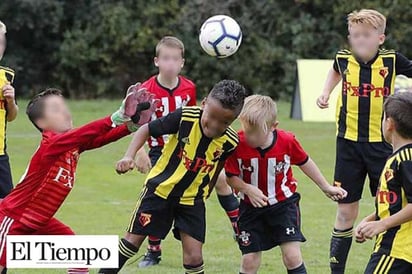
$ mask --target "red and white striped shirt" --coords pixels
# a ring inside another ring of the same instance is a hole
[[[268,198],[269,206],[285,200],[292,196],[296,191],[297,183],[293,176],[291,165],[301,165],[307,162],[308,156],[292,133],[277,129],[273,132],[274,136],[274,140],[270,147],[263,149],[250,147],[247,143],[243,131],[238,132],[240,141],[238,146],[232,155],[227,160],[225,164],[225,171],[228,176],[238,176],[245,182],[253,185],[259,188]],[[249,198],[241,192],[240,196],[245,202],[250,203]]]
[[[182,76],[178,76],[178,82],[177,86],[173,89],[169,89],[161,85],[158,81],[157,76],[153,76],[142,84],[142,87],[144,87],[151,93],[155,95],[155,98],[160,100],[155,113],[153,114],[152,119],[153,120],[163,117],[181,107],[186,106],[196,106],[196,88],[193,82],[186,78]],[[156,138],[151,137],[148,141],[148,144],[150,148],[158,146],[163,147],[167,139],[167,135]]]

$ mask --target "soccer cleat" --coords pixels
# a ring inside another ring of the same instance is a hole
[[[161,260],[161,251],[158,251],[154,252],[148,249],[147,253],[144,256],[142,260],[138,263],[138,267],[141,268],[145,268],[153,266],[159,264],[159,263]]]

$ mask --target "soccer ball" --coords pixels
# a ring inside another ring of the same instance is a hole
[[[411,92],[412,90],[412,83],[411,79],[410,79],[404,75],[397,75],[395,79],[394,88],[394,93]]]
[[[220,58],[225,58],[234,54],[238,49],[241,43],[242,39],[242,33],[240,27],[236,21],[230,17],[225,15],[218,15],[211,17],[204,22],[200,30],[199,41],[202,48],[208,55]]]

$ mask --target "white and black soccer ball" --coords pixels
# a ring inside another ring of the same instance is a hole
[[[220,58],[224,58],[232,55],[238,50],[242,40],[242,34],[241,29],[238,23],[232,18],[228,16],[224,15],[218,15],[211,17],[204,22],[200,30],[199,41],[202,48],[208,55]]]

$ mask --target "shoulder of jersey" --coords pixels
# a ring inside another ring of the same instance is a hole
[[[12,68],[3,66],[0,66],[0,69],[4,69],[2,70],[8,71],[14,73],[14,70]]]
[[[186,117],[193,118],[199,118],[201,113],[201,107],[197,106],[185,106],[183,107],[182,108],[182,115]]]
[[[152,76],[141,84],[142,87],[146,87],[146,88],[151,86],[155,81],[155,79],[156,75]]]
[[[295,134],[292,132],[281,129],[280,129],[275,130],[277,131],[277,136],[278,140],[280,138],[287,140],[287,141],[295,139]]]
[[[195,85],[193,81],[189,79],[184,76],[180,75],[180,78],[181,82],[188,86],[192,86],[194,87]]]
[[[386,50],[388,49],[379,49],[379,54],[382,55],[391,55],[396,54],[396,51],[392,49]]]
[[[403,148],[399,151],[396,154],[396,158],[398,162],[398,163],[408,161],[412,161],[412,148],[410,147],[406,147],[404,148]]]
[[[337,51],[336,55],[352,55],[352,54],[351,50],[347,49],[342,49],[338,51]]]
[[[230,139],[237,144],[239,143],[240,136],[238,134],[230,125],[226,130],[225,133],[225,135],[229,137],[229,139]]]

